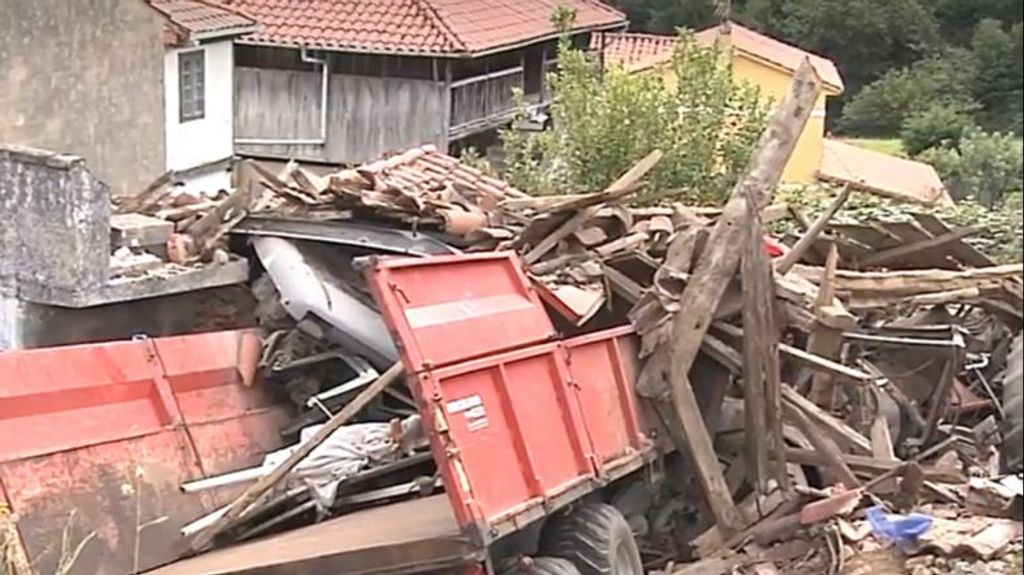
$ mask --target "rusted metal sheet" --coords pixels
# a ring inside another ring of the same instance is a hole
[[[401,342],[403,363],[415,372],[555,339],[554,328],[516,259],[509,253],[482,254],[410,258],[380,258],[375,260],[371,272],[374,295],[389,326]]]
[[[254,332],[236,331],[167,338],[0,353],[0,476],[0,486],[18,520],[18,529],[30,560],[41,573],[55,573],[60,562],[76,556],[68,574],[124,574],[166,563],[186,551],[177,532],[183,524],[223,503],[231,494],[227,490],[190,496],[179,491],[180,482],[255,464],[265,452],[279,447],[278,427],[286,420],[286,411],[272,402],[259,387],[242,383],[256,357],[249,348],[260,345]]]
[[[486,541],[514,529],[564,503],[597,488],[605,479],[635,468],[652,449],[645,436],[632,389],[636,374],[635,351],[631,327],[611,329],[565,341],[550,340],[551,322],[512,254],[489,254],[485,256],[448,256],[435,258],[379,260],[371,270],[369,281],[385,318],[400,344],[406,367],[417,375],[413,390],[431,434],[432,449],[459,525]]]

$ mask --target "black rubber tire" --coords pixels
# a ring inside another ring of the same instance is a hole
[[[1005,472],[1017,473],[1024,470],[1024,405],[1024,364],[1024,335],[1018,335],[1011,345],[1007,358],[1007,362],[1003,377],[1003,408],[1005,415],[1001,453],[1002,464]]]
[[[532,557],[521,560],[515,560],[509,561],[510,565],[502,565],[499,570],[499,575],[580,575],[580,572],[572,562],[566,559],[550,557]]]
[[[543,555],[565,558],[573,562],[582,575],[643,575],[643,568],[636,540],[626,520],[620,511],[613,506],[602,503],[590,503],[575,509],[566,514],[551,517],[543,528],[541,538],[541,551]]]

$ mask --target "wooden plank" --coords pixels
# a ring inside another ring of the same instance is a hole
[[[196,535],[190,545],[193,550],[198,551],[206,547],[214,537],[239,518],[263,495],[282,480],[297,465],[342,426],[350,420],[389,386],[399,380],[404,373],[404,369],[401,363],[395,363],[333,416],[307,441],[303,443],[285,460],[272,471],[247,488],[244,492],[229,505],[226,511],[217,521]]]
[[[788,344],[780,343],[779,350],[789,358],[806,367],[819,371],[825,372],[837,377],[860,383],[867,383],[873,380],[867,373],[800,349]]]
[[[843,458],[843,454],[831,436],[825,433],[814,425],[801,408],[796,405],[786,396],[783,403],[785,416],[797,426],[811,443],[819,455],[823,457],[825,467],[848,488],[855,488],[861,486],[860,482]]]
[[[605,277],[612,290],[632,305],[635,305],[640,299],[645,291],[644,287],[623,273],[606,263],[602,262],[601,267]]]
[[[719,301],[739,263],[740,252],[734,248],[740,244],[745,229],[744,222],[751,216],[750,199],[756,208],[768,204],[789,158],[818,98],[822,84],[810,63],[805,60],[796,73],[788,91],[755,148],[746,172],[736,185],[721,215],[712,230],[703,253],[680,298],[680,309],[674,314],[668,359],[669,379],[675,412],[688,444],[678,448],[688,449],[695,464],[695,471],[720,528],[726,533],[743,529],[743,519],[737,509],[726,484],[709,435],[701,416],[688,375]]]
[[[872,455],[877,459],[887,462],[894,462],[898,461],[896,456],[888,423],[884,416],[877,414],[872,423],[870,434],[870,438],[872,449]],[[883,485],[879,485],[881,491],[888,492],[892,492],[896,487],[896,481],[894,480]]]
[[[866,258],[860,262],[860,267],[871,267],[894,262],[907,262],[912,260],[917,256],[923,256],[922,261],[933,262],[937,260],[941,261],[946,259],[944,253],[936,252],[939,248],[948,248],[951,244],[958,243],[963,239],[986,229],[984,225],[973,225],[932,237],[913,242],[878,252]]]
[[[843,341],[842,331],[829,326],[817,321],[809,339],[808,348],[809,352],[833,361],[839,360]],[[835,275],[837,270],[839,257],[837,248],[833,246],[828,253],[819,286],[819,290],[815,305],[816,313],[823,309],[831,306],[835,296]],[[836,376],[828,371],[816,370],[812,376],[810,397],[813,402],[828,409],[834,404]]]
[[[764,253],[762,228],[755,212],[748,220],[747,230],[741,261],[743,340],[743,394],[745,405],[745,425],[747,469],[756,494],[766,490],[768,483],[768,453],[766,429],[765,383],[765,366],[767,357],[774,348],[772,340],[775,334],[769,332],[765,312],[771,309],[773,296],[771,292],[769,263]]]
[[[833,223],[828,226],[828,230],[832,233],[844,236],[873,250],[887,249],[901,244],[900,238],[877,225],[872,224]]]
[[[925,241],[934,237],[914,221],[884,221],[877,224],[900,239],[900,245],[903,245]],[[913,262],[913,266],[907,267],[924,268],[932,267],[946,269],[956,269],[956,263],[942,254],[937,255],[927,254],[919,254],[918,260]],[[893,246],[893,249],[900,246]],[[907,262],[903,262],[905,266]]]
[[[872,453],[872,448],[869,440],[842,421],[834,417],[820,408],[808,399],[802,396],[791,387],[784,385],[782,389],[783,400],[800,409],[817,427],[827,433],[846,450],[865,455]]]
[[[813,245],[817,239],[826,228],[834,215],[840,210],[850,196],[850,189],[848,185],[843,187],[841,191],[824,212],[819,216],[811,227],[805,232],[791,249],[776,262],[776,269],[779,274],[785,274],[791,269],[793,265],[799,262]]]
[[[563,240],[580,229],[584,223],[592,217],[600,208],[603,204],[591,205],[579,211],[545,237],[534,247],[522,256],[522,261],[527,265],[534,263],[556,246]],[[608,198],[617,199],[638,189],[635,185],[656,165],[663,155],[660,150],[654,150],[637,163],[605,189],[604,193]]]
[[[964,242],[959,242],[949,246],[952,255],[967,267],[986,267],[996,265],[995,261],[974,247]],[[918,213],[913,216],[920,226],[934,236],[942,235],[951,231],[947,224],[933,214],[925,213]]]
[[[1003,280],[1021,277],[1024,272],[1024,264],[1017,263],[956,271],[939,269],[862,272],[847,270],[838,270],[836,274],[836,289],[842,293],[848,293],[853,297],[900,297],[932,292],[949,291],[974,287],[1001,286]],[[812,281],[817,281],[821,274],[821,268],[817,267],[796,265],[792,271]]]

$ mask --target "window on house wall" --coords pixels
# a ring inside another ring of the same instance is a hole
[[[205,113],[205,53],[202,49],[188,52],[179,53],[178,59],[179,89],[179,102],[180,122],[184,122],[203,118]]]

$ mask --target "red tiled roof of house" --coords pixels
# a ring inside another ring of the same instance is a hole
[[[605,66],[619,66],[630,73],[650,68],[671,59],[677,40],[677,36],[623,32],[625,33],[607,33],[595,34],[591,39],[591,49],[601,51],[603,54]]]
[[[149,4],[156,10],[162,14],[173,24],[193,35],[210,37],[214,36],[240,34],[252,32],[256,29],[257,22],[239,11],[216,3],[211,0],[150,0]]]
[[[794,72],[807,57],[823,82],[837,92],[842,92],[844,88],[843,80],[834,62],[827,58],[811,53],[792,45],[785,43],[730,21],[729,26],[730,41],[733,48],[770,62]],[[723,32],[723,26],[716,26],[698,32],[695,36],[698,41],[708,44],[713,43]]]
[[[305,45],[318,48],[375,53],[455,55],[477,54],[555,35],[556,29],[551,19],[557,7],[562,6],[576,11],[574,29],[600,29],[626,23],[624,14],[597,0],[225,0],[230,6],[239,7],[259,20],[261,30],[245,39],[254,43],[294,46]]]
[[[823,154],[818,178],[836,183],[848,184],[853,188],[901,201],[927,205],[952,205],[952,200],[935,170],[931,165],[863,148],[837,140],[825,138]]]

